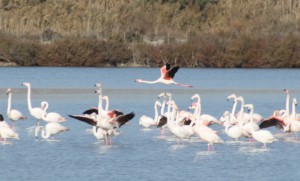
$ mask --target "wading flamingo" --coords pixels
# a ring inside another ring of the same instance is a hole
[[[259,142],[263,144],[263,148],[267,149],[266,148],[266,144],[269,143],[271,143],[275,141],[277,141],[274,137],[272,133],[270,131],[266,130],[259,130],[255,131],[253,128],[253,126],[251,126],[251,134],[254,139]],[[245,104],[247,105],[243,106],[249,110],[250,110],[250,123],[253,124],[253,118],[254,108],[253,104]]]
[[[16,121],[26,119],[26,118],[20,111],[15,109],[11,109],[12,95],[12,91],[9,87],[9,89],[7,89],[8,100],[7,111],[7,115],[8,117],[13,123],[12,127],[14,127]]]
[[[42,120],[43,110],[41,107],[37,107],[33,108],[31,102],[31,84],[26,82],[21,84],[26,87],[27,87],[27,94],[28,108],[30,113],[33,117],[37,119],[37,123],[39,127],[39,121]]]
[[[8,126],[3,117],[1,113],[0,116],[0,122],[4,124],[1,124],[0,127],[0,136],[6,143],[7,138],[10,138],[19,139],[19,135],[12,129]]]

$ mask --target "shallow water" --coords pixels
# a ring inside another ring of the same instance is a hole
[[[290,89],[291,97],[299,98],[300,90],[298,84],[300,73],[299,69],[180,69],[176,75],[175,81],[193,85],[191,89],[174,86],[140,84],[134,83],[134,79],[139,78],[151,80],[156,79],[159,74],[159,68],[22,68],[0,68],[0,111],[7,120],[6,114],[7,98],[5,91],[9,86],[13,91],[13,106],[28,116],[28,120],[16,123],[16,130],[20,136],[20,140],[11,140],[7,143],[0,143],[1,154],[0,158],[1,180],[128,180],[250,180],[295,180],[299,177],[298,166],[300,142],[285,134],[279,133],[274,129],[270,129],[279,141],[268,145],[268,149],[261,149],[261,144],[247,141],[249,140],[232,141],[221,131],[219,135],[226,143],[222,145],[214,145],[214,151],[208,152],[206,143],[196,137],[191,140],[185,140],[178,144],[176,140],[166,132],[166,136],[160,136],[160,131],[156,129],[145,130],[138,125],[138,118],[144,114],[153,116],[153,105],[159,93],[166,91],[171,92],[180,109],[186,109],[190,103],[190,98],[195,92],[201,95],[203,113],[211,114],[219,118],[225,110],[230,110],[232,105],[226,101],[227,96],[232,93],[244,96],[246,103],[254,103],[255,111],[266,117],[270,116],[275,109],[285,109],[285,99],[284,88]],[[113,138],[113,145],[105,145],[91,134],[89,125],[67,117],[68,114],[77,114],[90,107],[97,106],[98,98],[94,91],[93,85],[98,82],[102,82],[104,88],[103,93],[110,97],[110,107],[119,109],[126,113],[133,111],[137,114],[130,125],[126,125],[120,129],[121,134]],[[49,111],[59,112],[69,120],[62,124],[69,127],[70,131],[55,136],[53,140],[36,139],[32,130],[26,129],[37,124],[27,110],[26,89],[21,86],[21,82],[31,82],[32,88],[32,106],[38,106],[43,99],[49,102]],[[222,126],[212,126],[215,130],[222,130]]]

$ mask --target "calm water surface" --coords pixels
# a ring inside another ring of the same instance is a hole
[[[159,68],[30,68],[0,68],[0,112],[6,117],[7,97],[5,93],[7,88],[13,88],[13,107],[18,109],[28,116],[27,120],[17,123],[16,130],[20,135],[20,140],[12,140],[7,143],[0,143],[0,163],[1,175],[0,180],[171,180],[299,180],[300,142],[278,132],[274,129],[270,129],[280,141],[268,145],[264,151],[259,143],[248,143],[246,139],[236,143],[226,137],[221,126],[212,126],[216,130],[221,130],[220,137],[225,141],[225,145],[215,145],[215,151],[207,152],[207,144],[196,138],[178,145],[172,136],[160,137],[158,129],[145,130],[138,126],[138,118],[144,114],[154,116],[153,106],[158,94],[165,91],[171,92],[175,100],[181,109],[186,109],[190,103],[190,97],[195,93],[200,93],[202,100],[202,111],[219,118],[225,110],[230,110],[232,105],[226,101],[227,96],[232,93],[244,96],[246,103],[253,103],[256,111],[265,117],[271,116],[273,110],[285,108],[285,99],[284,88],[290,89],[291,96],[299,99],[300,93],[299,82],[300,70],[296,69],[180,69],[176,75],[175,81],[193,85],[191,89],[174,86],[139,84],[134,83],[134,79],[139,78],[151,80],[156,79],[159,74]],[[88,108],[97,105],[98,99],[93,86],[97,82],[101,82],[104,88],[103,93],[110,97],[110,107],[119,109],[126,113],[132,111],[136,113],[131,125],[126,125],[120,129],[121,134],[113,138],[113,146],[106,146],[97,140],[90,132],[90,126],[76,120],[67,118],[67,114],[77,114]],[[27,108],[26,89],[21,86],[21,82],[32,82],[32,103],[34,107],[39,105],[41,101],[45,100],[49,102],[49,111],[59,112],[69,120],[63,124],[71,129],[68,132],[55,136],[55,140],[49,141],[35,138],[32,132],[28,128],[35,125],[36,121],[30,116]]]

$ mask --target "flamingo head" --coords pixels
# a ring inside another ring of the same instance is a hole
[[[200,100],[200,95],[198,94],[194,94],[191,98],[191,100],[198,99]]]
[[[167,94],[168,93],[160,93],[157,98],[160,99],[160,97],[162,97],[166,98]],[[136,79],[135,82],[139,82],[137,81],[141,79]]]
[[[236,94],[232,94],[227,97],[227,101],[231,100],[229,99],[234,99],[234,101],[237,97]]]
[[[46,109],[44,108],[49,104],[45,101],[42,101],[41,104],[41,106],[40,106],[42,110]]]
[[[10,95],[12,91],[9,87],[6,92],[7,96],[9,93]]]
[[[287,94],[289,94],[289,90],[288,89],[284,89],[284,92]]]
[[[136,79],[135,82],[140,83],[142,82],[142,79]]]
[[[188,110],[190,110],[195,109],[198,105],[198,103],[197,102],[193,102],[188,108]]]
[[[247,104],[243,107],[246,108],[248,109],[248,111],[253,110],[253,104]]]
[[[156,100],[158,101],[155,101],[155,106],[157,106],[161,107],[163,105],[159,102],[161,101]]]
[[[30,83],[26,82],[22,83],[21,85],[26,87],[30,87]]]

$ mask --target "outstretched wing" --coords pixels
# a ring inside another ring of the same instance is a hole
[[[173,79],[176,73],[179,69],[181,67],[178,66],[173,67],[172,69],[168,70],[166,74],[165,75],[164,79],[168,79],[166,80],[170,79]]]
[[[96,126],[97,120],[94,119],[90,117],[83,115],[67,115],[70,117],[78,120],[84,122],[93,126]]]
[[[261,129],[270,127],[275,126],[280,129],[282,129],[284,124],[283,121],[279,120],[275,118],[271,118],[266,120],[265,120],[260,123],[259,128]]]
[[[125,115],[120,115],[115,118],[114,118],[117,123],[117,124],[119,128],[129,121],[135,117],[135,113],[133,112],[130,113]]]
[[[98,114],[98,108],[93,108],[89,109],[83,112],[82,114],[94,114],[92,113]]]
[[[168,117],[162,116],[159,121],[157,125],[158,128],[160,128],[164,126],[167,122],[167,118]]]

